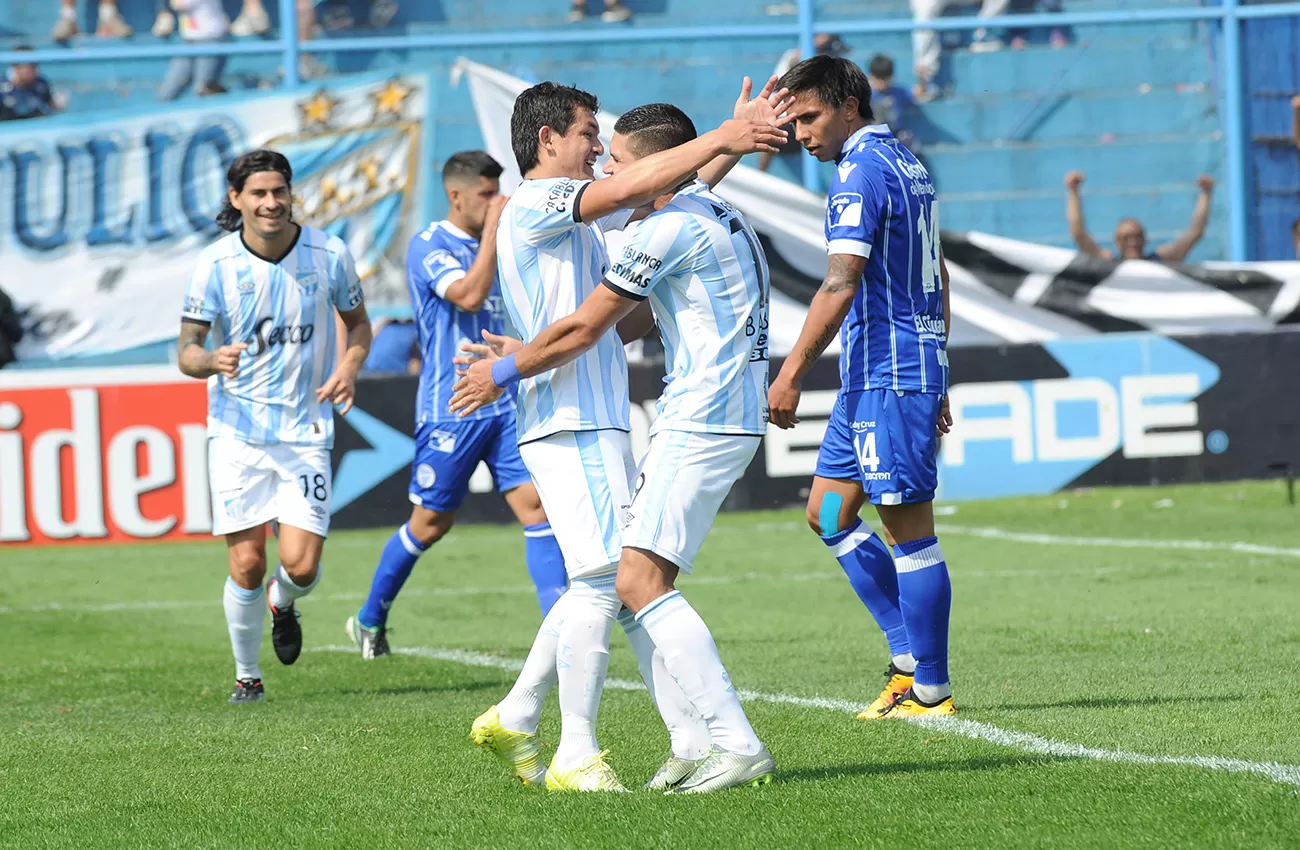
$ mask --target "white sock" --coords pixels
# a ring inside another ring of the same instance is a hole
[[[233,653],[235,658],[237,679],[260,679],[259,653],[263,630],[266,604],[262,586],[250,590],[240,587],[228,576],[224,590],[223,601]]]
[[[556,658],[560,626],[565,616],[564,596],[561,596],[546,615],[533,643],[520,674],[509,693],[498,705],[500,722],[505,729],[532,734],[536,732],[543,703],[557,681]]]
[[[598,754],[595,725],[609,660],[609,643],[615,617],[621,605],[614,589],[615,578],[612,573],[606,576],[574,579],[556,606],[565,605],[565,616],[560,625],[556,661],[561,720],[561,736],[551,767],[561,771],[578,767],[586,758]]]
[[[912,653],[910,651],[906,653],[892,656],[891,660],[895,668],[905,673],[910,674],[915,673],[916,661]]]
[[[60,16],[61,18],[72,19],[76,19],[77,15],[77,11],[75,7],[68,7],[61,7]]]
[[[763,748],[746,716],[719,656],[714,640],[705,623],[677,590],[660,597],[641,610],[636,617],[663,655],[665,666],[707,724],[713,745],[727,752],[753,756]]]
[[[663,656],[629,610],[624,609],[619,615],[618,619],[626,634],[635,655],[640,673],[654,703],[669,732],[672,752],[675,757],[697,761],[708,753],[712,745],[708,727],[703,718],[694,708],[664,665]]]
[[[316,587],[320,580],[322,572],[322,566],[318,564],[314,577],[310,583],[304,586],[296,584],[281,564],[277,569],[272,581],[268,582],[268,596],[271,607],[281,611],[299,599],[307,595]]]
[[[951,695],[950,683],[945,683],[937,685],[925,685],[914,683],[912,689],[915,696],[923,702],[932,705],[937,703],[945,699]]]

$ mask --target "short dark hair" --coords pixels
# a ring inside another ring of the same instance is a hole
[[[484,151],[476,150],[455,152],[445,163],[441,173],[443,185],[454,182],[473,182],[478,178],[499,179],[504,169],[494,158]]]
[[[595,114],[600,107],[596,96],[583,90],[550,82],[544,82],[535,85],[521,93],[515,102],[511,118],[511,133],[512,149],[522,176],[539,163],[538,134],[544,125],[561,135],[565,135],[574,122],[576,109],[584,108]]]
[[[235,159],[228,168],[227,175],[228,186],[237,193],[242,192],[248,178],[254,174],[268,171],[281,173],[291,191],[293,171],[288,159],[281,153],[267,149],[260,149],[245,153]],[[242,228],[242,215],[231,203],[227,195],[222,208],[216,219],[216,223],[224,230],[232,232]]]
[[[629,147],[636,156],[644,156],[684,144],[698,137],[696,128],[689,116],[676,106],[666,103],[652,103],[636,107],[622,114],[614,125],[614,132],[627,136]]]
[[[891,57],[881,54],[874,55],[868,65],[868,74],[872,77],[879,79],[884,79],[893,78],[895,71],[894,63]]]
[[[818,55],[801,61],[783,75],[778,84],[780,88],[787,88],[792,96],[811,90],[815,91],[821,102],[836,108],[842,107],[850,96],[857,98],[859,115],[869,121],[874,118],[870,105],[871,90],[867,77],[858,65],[846,58]]]

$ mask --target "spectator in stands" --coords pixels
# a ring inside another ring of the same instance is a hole
[[[837,35],[826,33],[817,33],[814,37],[814,47],[817,54],[842,57],[850,53],[850,47]],[[781,146],[778,155],[794,169],[798,169],[802,148],[794,139],[793,124],[786,127],[788,137],[787,142]],[[774,76],[781,77],[802,59],[800,47],[791,48],[781,55],[773,71]],[[756,166],[760,171],[768,171],[774,154],[764,152],[759,154]]]
[[[937,92],[931,87],[939,72],[941,57],[941,45],[938,33],[934,30],[918,29],[913,32],[914,65],[917,79],[913,92],[916,102],[925,102],[934,98]],[[936,20],[949,5],[962,5],[961,0],[910,0],[913,16],[918,21]],[[978,53],[1001,49],[1003,43],[997,38],[990,35],[986,29],[981,28],[974,31],[970,49]],[[999,17],[1006,13],[1010,0],[982,0],[979,18]]]
[[[1175,240],[1148,252],[1144,227],[1136,218],[1123,218],[1116,226],[1114,238],[1119,258],[1125,260],[1145,259],[1150,261],[1175,263],[1182,262],[1203,236],[1209,219],[1212,197],[1215,181],[1209,174],[1203,174],[1196,181],[1200,191],[1189,228]],[[1065,177],[1067,192],[1067,219],[1072,237],[1082,252],[1109,260],[1115,259],[1117,255],[1098,246],[1089,234],[1084,218],[1079,190],[1086,178],[1084,172],[1076,170],[1068,173]]]
[[[1297,149],[1300,150],[1300,94],[1296,94],[1291,100],[1292,112],[1292,137]]]
[[[99,0],[96,35],[105,38],[119,38],[130,36],[133,31],[121,15],[117,7],[117,0]],[[52,32],[52,38],[57,41],[66,41],[80,33],[77,17],[76,0],[61,0],[60,16]]]
[[[602,21],[609,23],[614,23],[628,21],[631,17],[631,10],[620,0],[605,0],[604,11],[600,16]],[[571,8],[568,17],[569,23],[576,23],[584,21],[588,15],[588,0],[572,0]]]
[[[11,64],[5,81],[0,86],[0,120],[17,120],[50,115],[63,107],[62,98],[54,93],[48,81],[39,75],[36,63],[27,62]],[[19,46],[15,51],[31,51],[29,46]]]
[[[226,89],[219,82],[227,60],[224,55],[194,57],[184,56],[173,57],[164,76],[159,92],[159,99],[166,101],[174,100],[193,82],[198,96],[225,93]],[[170,0],[171,7],[179,14],[180,32],[183,39],[194,44],[210,44],[224,40],[229,31],[230,23],[220,0]]]
[[[1011,0],[1010,9],[1011,14],[1027,14],[1037,12],[1042,13],[1057,14],[1063,12],[1061,0]],[[1020,50],[1028,46],[1031,31],[1026,28],[1013,28],[1009,33],[1012,50]],[[1069,46],[1069,37],[1062,27],[1052,27],[1049,32],[1048,41],[1052,48],[1059,49]]]
[[[871,107],[878,123],[888,125],[896,138],[915,154],[918,146],[913,134],[907,129],[911,110],[915,108],[910,94],[903,88],[894,84],[894,63],[891,57],[881,54],[874,55],[868,65],[868,79],[871,89]]]

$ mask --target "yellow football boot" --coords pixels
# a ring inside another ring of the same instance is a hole
[[[881,717],[886,718],[906,719],[916,717],[930,717],[955,715],[957,711],[952,696],[946,697],[936,704],[930,705],[919,700],[910,687],[907,692],[883,711]]]
[[[901,698],[911,687],[913,683],[913,673],[907,673],[900,670],[891,663],[885,672],[888,681],[880,694],[867,708],[857,715],[857,719],[866,720],[880,719],[894,702]]]
[[[507,764],[525,786],[541,785],[547,781],[546,770],[539,759],[540,743],[537,735],[508,730],[501,725],[498,708],[495,704],[473,722],[470,737],[474,744],[491,752]]]
[[[613,769],[604,759],[608,752],[603,750],[597,754],[586,758],[579,767],[564,771],[558,771],[553,768],[546,772],[545,782],[548,791],[605,791],[622,792],[627,790],[621,783]]]

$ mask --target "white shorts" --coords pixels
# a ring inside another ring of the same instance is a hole
[[[322,536],[327,536],[329,530],[332,486],[329,450],[323,446],[253,445],[229,438],[209,438],[209,473],[213,507],[213,535],[223,535],[251,528],[272,520]]]
[[[733,484],[743,475],[756,453],[761,438],[754,435],[726,435],[665,430],[653,435],[640,467],[623,534],[623,546],[652,552],[674,563],[685,573],[692,573],[694,560]]]
[[[537,489],[546,514],[565,559],[566,572],[571,579],[612,573],[621,557],[623,520],[630,501],[630,485],[635,469],[631,454],[630,435],[622,430],[604,429],[591,431],[564,431],[520,445],[520,453]]]

